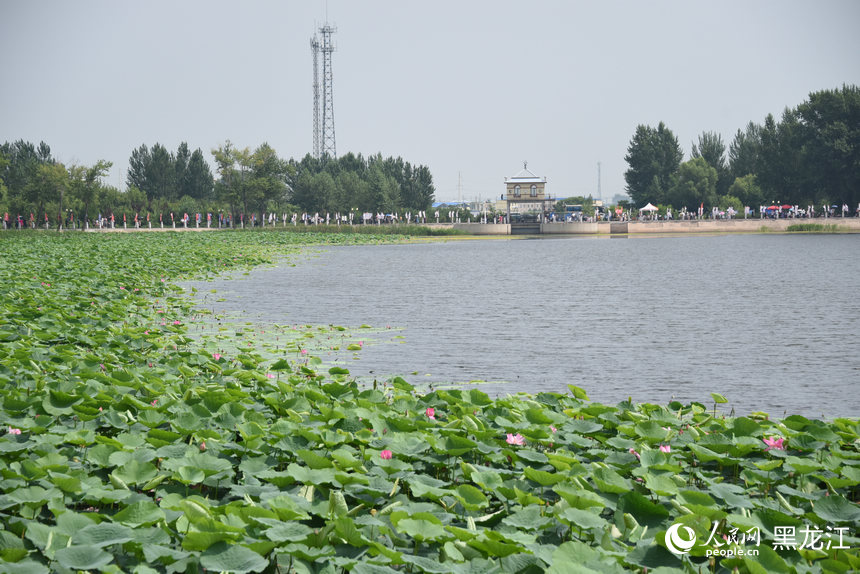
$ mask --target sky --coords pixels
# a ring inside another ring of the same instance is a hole
[[[0,141],[48,142],[55,158],[64,163],[90,165],[103,158],[114,163],[107,182],[124,189],[129,156],[135,147],[160,143],[173,152],[184,140],[192,150],[201,148],[214,172],[211,150],[230,140],[236,147],[253,149],[266,141],[283,159],[304,157],[313,147],[313,70],[310,37],[326,22],[336,27],[332,65],[336,152],[391,155],[431,169],[438,200],[494,199],[504,192],[504,180],[524,167],[547,179],[547,192],[557,197],[588,195],[609,199],[624,191],[625,152],[638,125],[656,126],[661,120],[677,137],[686,159],[699,136],[706,131],[720,134],[727,149],[737,130],[803,102],[811,92],[860,84],[860,2],[853,0],[725,0],[720,2],[617,0],[585,1],[439,0],[413,3],[401,0],[231,1],[0,0]]]

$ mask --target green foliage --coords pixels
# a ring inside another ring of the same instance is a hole
[[[644,205],[649,202],[655,204],[667,204],[667,194],[674,184],[674,179],[683,158],[683,154],[676,137],[661,121],[656,128],[639,124],[629,146],[625,158],[629,167],[625,173],[626,191],[636,205]]]
[[[172,282],[280,260],[304,244],[344,242],[344,236],[227,232],[215,234],[0,234],[1,266],[0,300],[4,321],[0,328],[0,509],[0,572],[94,571],[192,571],[517,572],[732,571],[832,572],[856,570],[860,560],[857,544],[860,420],[843,418],[827,422],[795,416],[773,421],[761,412],[748,417],[725,417],[698,404],[591,404],[583,388],[571,385],[569,392],[494,398],[476,390],[439,390],[423,394],[401,378],[364,389],[341,368],[316,370],[320,361],[305,357],[294,342],[321,329],[343,334],[340,328],[308,326],[276,354],[259,351],[252,333],[232,333],[229,346],[194,322],[195,306]],[[843,549],[772,550],[775,526],[847,529]],[[735,532],[756,528],[761,532],[760,556],[715,557],[712,569],[704,554]],[[674,524],[684,524],[699,538],[689,555],[678,557],[665,550],[665,533]],[[714,392],[715,404],[729,400]],[[350,240],[381,240],[355,235]],[[716,538],[707,542],[713,524]]]
[[[742,205],[751,207],[765,205],[765,198],[763,192],[757,182],[756,176],[752,174],[747,174],[736,178],[729,189],[729,195],[738,198]]]
[[[717,205],[717,184],[718,176],[717,171],[701,156],[682,163],[679,169],[677,179],[667,195],[670,204],[678,208],[684,206],[691,210],[697,209],[700,205],[709,206]]]
[[[185,195],[198,200],[210,199],[212,194],[213,180],[209,167],[206,163],[202,152],[199,148],[190,154],[186,143],[182,142],[175,153],[169,151],[158,142],[150,149],[144,144],[132,151],[126,181],[128,188],[136,188],[143,191],[148,199],[172,202]]]
[[[328,158],[325,162],[308,155],[299,162],[291,161],[296,174],[291,177],[292,202],[307,213],[324,212],[341,213],[356,212],[389,213],[407,210],[428,210],[432,204],[435,190],[429,169],[425,166],[414,166],[400,158],[383,158],[380,153],[366,158],[351,153],[339,158]]]
[[[702,157],[712,167],[717,171],[717,195],[725,195],[731,182],[725,155],[726,149],[721,136],[713,132],[703,132],[698,139],[698,144],[693,144],[691,152],[691,158]]]
[[[727,194],[726,195],[720,196],[717,202],[718,207],[723,211],[726,211],[730,207],[734,209],[737,214],[743,215],[744,211],[744,203],[737,197]]]
[[[800,232],[823,233],[836,233],[840,231],[839,225],[833,224],[802,223],[801,223],[789,225],[786,229],[787,232]]]
[[[744,131],[738,130],[729,148],[729,168],[731,175],[734,180],[757,173],[760,167],[761,143],[761,126],[749,121]]]

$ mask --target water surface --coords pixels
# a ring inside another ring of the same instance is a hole
[[[379,377],[398,374],[415,383],[499,381],[479,387],[491,394],[546,391],[566,392],[568,383],[585,388],[592,400],[613,404],[629,397],[638,402],[699,401],[709,404],[711,391],[725,394],[738,415],[761,410],[776,416],[797,413],[811,417],[860,416],[860,235],[727,235],[620,239],[594,238],[453,241],[433,243],[331,247],[295,265],[255,269],[243,280],[219,280],[214,287],[225,301],[206,305],[248,320],[279,323],[308,323],[401,328],[402,340],[364,346],[358,361],[343,357],[353,375]]]

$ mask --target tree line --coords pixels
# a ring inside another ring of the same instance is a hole
[[[150,147],[144,144],[132,151],[126,176],[126,190],[121,190],[104,181],[113,163],[102,160],[91,166],[62,164],[54,158],[49,145],[44,142],[37,144],[20,140],[0,146],[0,212],[42,225],[44,216],[54,226],[59,221],[94,220],[97,216],[190,213],[231,213],[237,220],[242,214],[263,213],[346,213],[350,211],[391,212],[428,209],[433,202],[435,190],[429,168],[378,154],[367,157],[350,153],[338,158],[314,158],[309,155],[300,160],[283,160],[267,142],[254,149],[236,147],[229,141],[210,151],[215,163],[215,175],[200,148],[191,151],[185,141],[173,152],[158,142]]]
[[[741,212],[744,205],[756,208],[762,205],[783,204],[816,206],[846,203],[853,206],[860,202],[860,87],[844,86],[840,89],[815,92],[795,108],[786,108],[778,122],[770,113],[761,125],[750,121],[744,129],[738,129],[727,150],[719,134],[705,131],[692,146],[690,159],[684,162],[684,154],[674,134],[662,121],[655,127],[638,125],[627,150],[626,189],[635,205],[642,206],[649,202],[655,205],[692,209],[730,206]]]

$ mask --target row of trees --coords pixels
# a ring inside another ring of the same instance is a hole
[[[762,125],[751,122],[742,130],[738,130],[727,151],[720,135],[705,131],[693,145],[690,160],[683,162],[684,153],[672,131],[661,122],[656,128],[643,125],[638,126],[629,145],[625,159],[629,166],[625,174],[628,194],[636,205],[651,204],[695,209],[701,205],[726,207],[757,206],[774,202],[802,205],[843,204],[856,205],[860,200],[860,87],[844,85],[841,90],[830,90],[811,93],[808,99],[795,108],[785,110],[779,122],[770,113]]]
[[[100,203],[112,204],[121,203],[120,193],[114,188],[105,188],[101,182],[112,166],[111,162],[99,161],[91,166],[74,165],[67,167],[53,158],[49,147],[44,141],[37,145],[20,140],[13,143],[6,142],[0,148],[0,210],[15,217],[19,214],[27,220],[31,216],[40,218],[49,214],[52,223],[59,219],[68,219],[71,213],[87,213],[89,209],[98,209]]]
[[[150,200],[163,200],[174,202],[184,196],[199,200],[212,200],[213,177],[203,153],[199,148],[190,154],[187,143],[182,142],[175,153],[170,152],[158,142],[149,150],[145,144],[134,150],[130,158],[126,181],[129,189],[134,188],[143,191]]]
[[[301,210],[311,212],[347,212],[351,210],[362,212],[387,212],[428,210],[433,202],[435,189],[430,171],[426,166],[414,166],[400,158],[383,158],[380,154],[364,157],[350,153],[335,160],[321,161],[308,155],[299,162],[292,164],[294,175],[291,181],[293,193],[292,200]]]
[[[99,161],[93,166],[64,165],[53,158],[49,146],[43,142],[37,145],[20,140],[0,146],[0,211],[28,219],[34,213],[41,226],[43,214],[48,214],[52,224],[72,217],[93,219],[98,215],[160,213],[229,212],[235,215],[268,212],[285,213],[298,212],[399,211],[428,209],[433,201],[435,191],[429,169],[425,166],[414,166],[400,158],[384,158],[379,154],[366,158],[351,153],[339,158],[316,159],[308,155],[300,161],[280,159],[272,147],[265,143],[255,149],[235,147],[229,140],[211,152],[215,162],[217,182],[200,148],[191,152],[184,141],[175,152],[158,143],[150,147],[143,145],[132,151],[124,192],[103,181],[112,165],[109,161]]]

